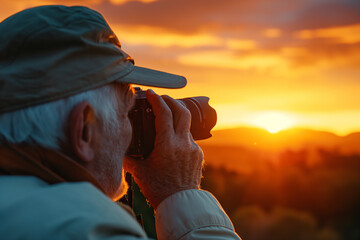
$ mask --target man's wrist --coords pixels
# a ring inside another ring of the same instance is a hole
[[[158,206],[155,217],[156,217],[156,227],[158,232],[158,236],[165,237],[165,239],[178,239],[182,236],[196,229],[211,226],[219,226],[234,231],[233,225],[217,200],[211,193],[203,190],[193,189],[180,191],[164,199]]]
[[[175,195],[181,192],[191,190],[200,190],[200,187],[198,186],[196,187],[191,187],[181,188],[177,188],[177,189],[173,191],[169,191],[165,194],[161,195],[164,197],[159,198],[159,200],[155,202],[155,200],[153,206],[153,207],[156,211],[158,207],[163,202],[170,197]]]

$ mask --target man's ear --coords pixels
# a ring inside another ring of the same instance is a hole
[[[94,144],[94,140],[96,132],[96,123],[94,110],[90,104],[85,100],[74,107],[70,114],[68,125],[69,127],[69,135],[72,149],[78,159],[84,163],[88,163],[93,161],[95,153]]]

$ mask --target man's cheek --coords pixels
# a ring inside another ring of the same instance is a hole
[[[128,118],[127,121],[124,131],[125,132],[126,130],[126,136],[124,136],[127,141],[126,143],[127,148],[129,147],[132,139],[132,130],[133,132],[132,126]]]

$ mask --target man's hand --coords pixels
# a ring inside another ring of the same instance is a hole
[[[155,117],[156,136],[154,150],[148,158],[142,161],[133,159],[126,157],[124,163],[124,168],[132,174],[136,182],[139,186],[143,194],[152,205],[156,209],[162,200],[175,193],[183,190],[192,189],[199,189],[201,180],[203,160],[203,154],[201,149],[194,141],[190,132],[190,125],[191,115],[188,109],[179,102],[168,96],[164,96],[160,97],[151,90],[146,91],[147,99],[152,106]]]

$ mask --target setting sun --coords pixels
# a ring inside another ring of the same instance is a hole
[[[276,133],[282,130],[288,129],[289,128],[293,126],[295,122],[293,118],[288,114],[280,112],[264,112],[266,113],[262,113],[255,117],[253,121],[252,122],[255,126],[260,127],[265,129],[269,132],[272,133]]]

